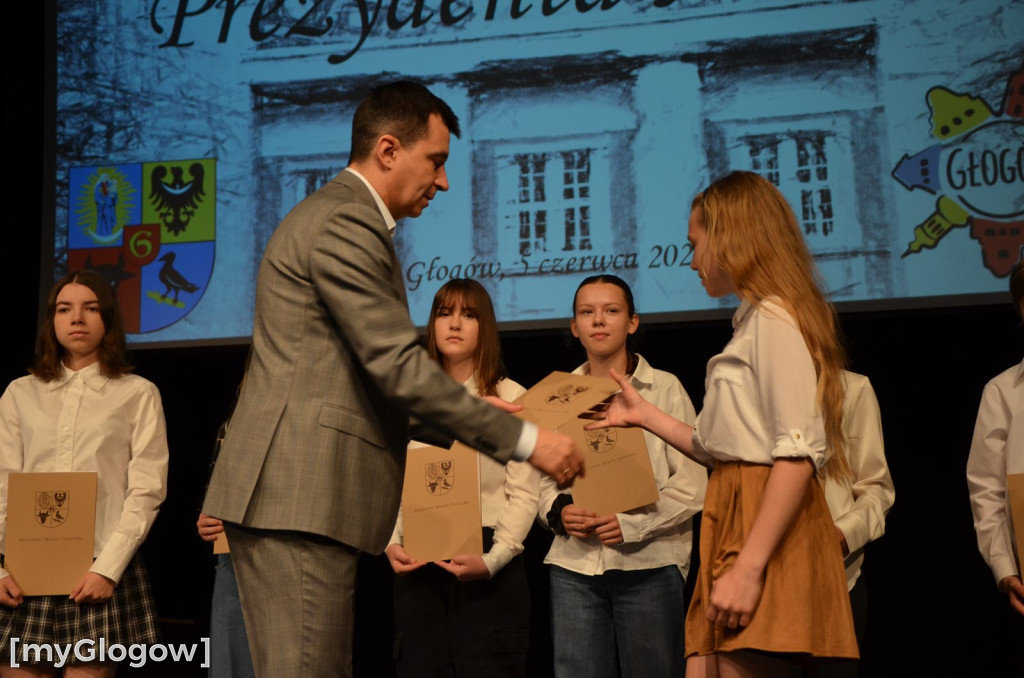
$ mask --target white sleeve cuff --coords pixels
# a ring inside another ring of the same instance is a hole
[[[513,454],[513,459],[517,461],[526,461],[531,457],[533,452],[536,447],[539,435],[539,430],[536,424],[524,420],[520,436]]]

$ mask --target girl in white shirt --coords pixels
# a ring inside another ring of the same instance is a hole
[[[129,373],[122,322],[111,286],[99,273],[84,271],[69,274],[56,283],[49,296],[46,319],[40,331],[32,375],[11,382],[0,401],[0,535],[7,528],[7,474],[14,472],[97,472],[97,497],[93,562],[69,595],[24,596],[13,575],[0,567],[0,676],[14,675],[10,665],[14,659],[23,665],[18,675],[55,675],[54,667],[35,664],[10,654],[13,639],[17,639],[19,650],[30,643],[63,647],[88,639],[96,656],[91,660],[85,643],[80,653],[72,652],[63,675],[114,676],[116,664],[98,662],[99,643],[124,645],[152,643],[158,640],[155,613],[148,580],[138,552],[165,496],[168,455],[164,418],[159,394],[153,383]]]
[[[792,210],[775,187],[757,173],[733,172],[713,184],[692,203],[688,238],[693,250],[692,264],[710,297],[738,294],[742,302],[733,319],[734,335],[724,351],[708,363],[705,404],[693,427],[649,404],[618,372],[611,372],[623,389],[610,405],[604,420],[590,426],[640,426],[701,461],[714,464],[707,489],[700,545],[700,573],[686,622],[687,676],[789,676],[792,660],[819,657],[858,657],[840,549],[821,488],[813,479],[816,472],[849,474],[841,429],[843,394],[841,375],[843,355],[837,336],[835,313],[817,285],[815,269]]]
[[[400,678],[444,675],[458,677],[475,676],[523,678],[528,644],[530,603],[522,557],[518,557],[537,512],[539,474],[529,463],[513,461],[504,466],[485,455],[479,455],[482,521],[484,530],[484,555],[457,555],[449,561],[419,562],[404,550],[401,512],[386,554],[395,573],[394,599],[396,630],[394,657]],[[505,375],[493,306],[487,291],[473,279],[452,279],[435,294],[427,326],[426,342],[429,354],[456,380],[477,396],[495,396],[510,402],[526,391]]]
[[[559,494],[552,478],[541,479],[540,516],[556,534],[545,562],[550,564],[553,645],[556,678],[682,677],[684,672],[683,617],[683,587],[690,560],[693,516],[701,510],[707,481],[707,470],[679,453],[651,434],[644,435],[659,494],[658,502],[618,514],[600,515],[574,502],[570,493]],[[606,378],[612,368],[623,374],[644,397],[682,421],[694,422],[696,411],[677,377],[653,368],[628,345],[639,324],[630,287],[614,274],[587,277],[576,291],[570,328],[587,352],[587,361],[575,373]]]

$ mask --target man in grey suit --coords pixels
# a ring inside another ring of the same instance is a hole
[[[569,437],[525,423],[472,396],[440,370],[421,347],[408,313],[402,274],[390,237],[396,219],[418,216],[438,192],[449,189],[445,169],[451,132],[459,135],[458,119],[445,103],[418,84],[401,82],[377,88],[360,104],[353,118],[350,165],[324,187],[297,205],[279,225],[267,246],[259,271],[251,357],[240,396],[206,495],[204,513],[224,520],[258,677],[351,676],[353,598],[358,552],[381,553],[390,536],[399,503],[410,416],[499,460],[526,459],[565,486],[583,471],[583,461]]]

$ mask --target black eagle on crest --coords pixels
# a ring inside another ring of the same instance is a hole
[[[152,170],[150,199],[152,204],[158,211],[161,220],[172,234],[177,235],[186,229],[205,193],[203,187],[204,170],[202,165],[198,162],[190,164],[189,171],[192,180],[186,182],[183,177],[183,168],[174,166],[170,167],[171,181],[165,181],[169,168],[164,165],[158,165]]]

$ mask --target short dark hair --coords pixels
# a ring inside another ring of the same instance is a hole
[[[83,270],[69,273],[56,282],[49,294],[45,318],[38,335],[34,362],[30,372],[41,380],[49,382],[61,376],[64,347],[57,341],[54,322],[57,296],[66,285],[74,283],[84,285],[96,294],[104,327],[104,335],[98,347],[100,370],[106,377],[115,378],[132,371],[133,367],[128,362],[124,328],[118,304],[110,282],[100,274],[90,270]]]
[[[394,135],[403,145],[413,144],[427,134],[430,115],[439,115],[451,134],[458,138],[462,132],[457,116],[443,100],[433,94],[423,85],[410,81],[399,81],[374,88],[358,107],[353,117],[350,162],[365,159],[370,155],[377,140],[384,134]]]

